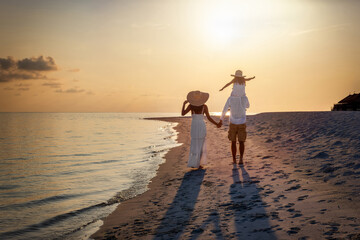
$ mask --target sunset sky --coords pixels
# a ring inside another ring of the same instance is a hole
[[[360,1],[354,0],[156,0],[83,0],[79,1],[73,0],[0,0],[0,112],[179,112],[187,93],[192,90],[199,90],[211,93],[208,103],[210,111],[220,111],[231,91],[231,87],[218,92],[231,79],[230,75],[240,68],[248,77],[257,76],[248,83],[246,89],[251,106],[248,112],[289,111],[328,111],[334,103],[351,93],[360,92]]]

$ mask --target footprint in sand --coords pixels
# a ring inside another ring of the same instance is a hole
[[[287,232],[289,236],[290,235],[297,234],[301,229],[298,227],[294,227],[290,228]]]
[[[296,211],[293,213],[295,214],[290,217],[292,218],[296,218],[302,216],[302,215],[300,211]]]
[[[202,184],[207,187],[212,187],[215,183],[210,181],[204,180]]]
[[[343,174],[343,176],[350,176],[355,174],[355,172],[353,171],[348,170],[350,171],[345,171]]]
[[[267,196],[275,191],[271,190],[268,190],[265,192],[265,196]]]
[[[334,184],[337,185],[341,185],[347,182],[343,180],[342,181],[338,181]]]
[[[292,180],[286,182],[286,184],[290,184],[295,182],[299,182],[299,180],[292,179]]]
[[[307,240],[311,238],[307,236],[303,236],[303,237],[298,238],[298,240]]]
[[[298,201],[302,201],[308,198],[309,195],[305,195],[298,197],[297,201],[298,199]]]
[[[298,184],[296,185],[295,185],[285,190],[285,191],[289,191],[296,190],[302,187],[300,186],[302,185]]]
[[[329,158],[329,155],[325,152],[323,151],[319,153],[312,157],[309,158],[312,159],[320,159],[318,158],[323,159]]]
[[[321,209],[320,212],[320,214],[326,214],[324,213],[328,210],[326,209]]]
[[[315,220],[312,220],[308,223],[312,224],[316,224],[319,223],[319,222]]]
[[[329,229],[328,231],[324,233],[324,235],[328,235],[330,236],[334,234],[334,233],[338,233],[339,231],[337,230],[339,230],[338,226],[340,226],[340,224],[334,223],[335,224],[330,223],[330,224],[329,223],[326,223],[322,225],[329,225],[331,226],[327,227]]]
[[[280,198],[286,199],[287,198],[283,195],[278,195],[277,197],[273,198],[274,202],[279,202],[280,200]]]
[[[294,203],[289,203],[283,207],[288,208],[289,208],[295,205]]]

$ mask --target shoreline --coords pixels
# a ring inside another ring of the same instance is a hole
[[[246,144],[245,167],[231,165],[230,145],[227,139],[227,126],[217,130],[212,124],[207,123],[208,163],[204,170],[192,170],[186,167],[190,141],[190,130],[191,118],[187,117],[153,118],[151,119],[179,123],[174,129],[179,132],[177,141],[183,145],[171,149],[165,156],[166,161],[160,165],[156,175],[149,184],[147,192],[121,203],[114,212],[107,217],[98,231],[90,237],[94,239],[177,239],[187,239],[191,238],[208,239],[218,238],[227,239],[243,237],[249,239],[299,239],[330,238],[337,237],[351,239],[360,238],[360,228],[358,195],[350,195],[352,191],[346,191],[345,185],[339,187],[332,179],[341,178],[350,181],[345,175],[335,176],[328,167],[318,176],[308,172],[305,162],[300,164],[297,158],[304,158],[304,152],[295,154],[296,148],[286,135],[272,132],[277,127],[265,128],[264,115],[248,117],[248,138]],[[280,140],[286,143],[284,147],[280,144]],[[272,123],[277,123],[279,119],[274,119]],[[322,180],[331,176],[328,181]]]
[[[116,210],[103,220],[103,225],[94,233],[89,237],[92,239],[103,239],[105,235],[109,235],[109,229],[117,229],[117,226],[120,225],[126,226],[128,221],[138,214],[138,208],[132,208],[137,205],[148,204],[151,200],[152,192],[162,188],[163,183],[167,180],[173,178],[175,174],[171,174],[172,172],[168,170],[173,168],[176,163],[179,163],[179,159],[176,157],[185,150],[183,144],[182,145],[172,148],[164,155],[165,162],[159,165],[159,168],[155,176],[148,185],[148,190],[145,192],[121,203],[117,206]],[[146,120],[152,120],[163,121],[173,123],[178,123],[178,125],[174,127],[174,130],[178,132],[177,140],[179,144],[183,143],[187,140],[185,131],[179,131],[180,126],[180,122],[178,120],[179,117],[160,117],[158,118],[146,118]],[[183,163],[184,167],[181,171],[186,171],[186,167]],[[184,117],[182,118],[186,119],[189,117]],[[118,217],[121,216],[121,219]]]

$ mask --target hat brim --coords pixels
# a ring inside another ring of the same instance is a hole
[[[187,98],[188,101],[191,105],[196,106],[200,106],[206,103],[206,102],[209,98],[209,93],[202,92],[198,91],[192,91],[188,93]]]
[[[242,76],[232,75],[230,76],[237,77],[246,77],[246,75]]]

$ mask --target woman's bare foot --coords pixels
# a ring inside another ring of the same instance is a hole
[[[236,159],[233,159],[233,164],[236,164]]]
[[[239,165],[243,165],[244,163],[242,157],[239,162]]]

